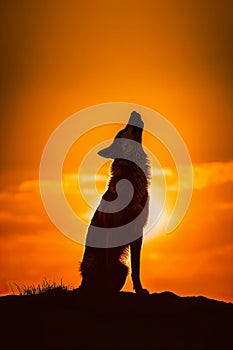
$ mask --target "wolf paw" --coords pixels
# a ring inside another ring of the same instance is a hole
[[[148,290],[147,289],[139,288],[141,289],[136,289],[135,291],[137,295],[149,295],[150,294]]]

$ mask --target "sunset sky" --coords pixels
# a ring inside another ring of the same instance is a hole
[[[1,134],[0,193],[0,295],[11,292],[10,285],[38,284],[45,278],[59,282],[62,277],[64,283],[77,287],[80,282],[79,266],[84,247],[66,237],[56,229],[45,212],[40,195],[38,182],[40,159],[47,140],[57,126],[76,112],[93,105],[111,102],[130,102],[148,107],[158,112],[170,121],[182,136],[189,150],[193,165],[194,177],[194,187],[191,205],[183,221],[171,235],[154,232],[144,243],[142,254],[141,278],[144,286],[152,292],[171,291],[180,295],[200,295],[233,302],[233,149],[232,144],[233,40],[232,5],[230,1],[120,1],[47,1],[11,0],[0,3],[1,25],[1,105],[0,130]],[[102,141],[95,135],[86,135],[87,141],[74,145],[67,157],[63,170],[64,186],[68,201],[77,209],[77,195],[73,176],[87,145]],[[145,145],[154,152],[165,172],[169,184],[174,185],[177,180],[174,165],[169,157],[160,145],[155,145],[146,134]],[[98,185],[99,195],[103,193],[108,176],[109,163],[99,172],[102,176]],[[87,222],[91,218],[80,203],[80,213]],[[154,175],[151,186],[158,187],[159,179]],[[89,192],[90,200],[97,204],[99,199]],[[109,132],[109,138],[114,137],[117,129],[113,127]],[[123,290],[132,290],[130,279]],[[86,191],[93,183],[90,172],[90,183],[85,183]],[[170,189],[171,202],[174,197]]]

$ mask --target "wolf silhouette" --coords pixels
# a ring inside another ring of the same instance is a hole
[[[142,135],[144,124],[139,113],[135,112],[131,113],[128,123],[124,129],[118,132],[111,146],[98,152],[99,155],[103,157],[113,159],[111,167],[111,174],[107,190],[104,194],[93,216],[87,233],[85,249],[80,268],[82,279],[80,289],[88,292],[101,293],[116,293],[120,291],[124,285],[129,271],[128,260],[130,253],[131,269],[131,276],[135,292],[139,294],[145,294],[149,292],[145,289],[143,289],[140,278],[140,256],[143,237],[143,228],[147,222],[148,212],[148,189],[150,173],[149,162],[147,156],[142,147]],[[125,205],[122,209],[122,203]]]

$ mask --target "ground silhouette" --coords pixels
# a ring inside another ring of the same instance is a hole
[[[57,350],[68,349],[159,349],[196,350],[231,349],[233,344],[232,335],[233,313],[233,304],[222,302],[201,297],[180,297],[170,292],[158,293],[142,296],[133,293],[121,292],[116,296],[84,295],[78,289],[73,291],[58,293],[47,293],[36,295],[23,296],[9,295],[0,298],[0,308],[2,324],[1,329],[1,349],[51,349]]]

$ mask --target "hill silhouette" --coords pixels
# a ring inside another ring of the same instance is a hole
[[[15,347],[22,349],[114,349],[190,349],[223,349],[232,348],[233,304],[200,297],[180,297],[170,292],[156,293],[145,296],[139,296],[133,293],[122,292],[114,296],[82,295],[79,290],[60,293],[48,293],[24,296],[9,295],[0,298],[0,308],[2,324],[1,329],[1,343],[4,349],[15,349]]]

